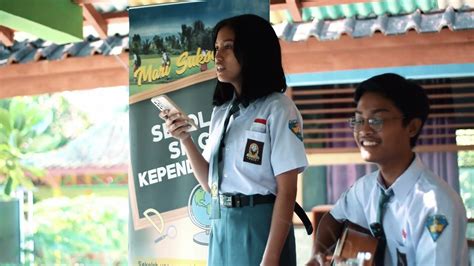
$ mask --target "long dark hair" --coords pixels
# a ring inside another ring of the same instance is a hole
[[[256,15],[246,14],[225,19],[217,23],[213,30],[213,43],[216,43],[217,34],[221,28],[226,27],[230,28],[235,33],[234,46],[234,54],[241,67],[242,89],[240,97],[244,101],[251,101],[264,96],[268,95],[273,92],[278,92],[282,93],[286,91],[287,86],[281,61],[281,50],[278,37],[276,35],[270,23],[266,20]],[[234,88],[230,83],[217,82],[213,98],[213,104],[219,106],[233,98]]]

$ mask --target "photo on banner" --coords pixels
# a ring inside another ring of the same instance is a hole
[[[216,82],[216,76],[214,66],[214,45],[212,41],[212,30],[216,23],[225,18],[250,13],[269,19],[269,0],[206,0],[133,7],[129,9],[130,30],[129,39],[130,54],[129,59],[130,108],[129,112],[130,126],[130,157],[129,192],[131,217],[129,225],[129,263],[141,265],[206,265],[210,228],[210,196],[198,184],[180,142],[168,134],[164,122],[159,116],[160,111],[150,100],[157,95],[165,94],[193,119],[198,129],[190,134],[201,152],[204,148],[207,141],[212,109],[212,98]]]

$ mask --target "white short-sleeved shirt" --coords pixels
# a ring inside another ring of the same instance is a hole
[[[387,247],[385,255],[385,265],[396,265],[405,259],[408,265],[468,265],[468,253],[466,235],[467,218],[465,208],[458,194],[443,180],[430,171],[417,156],[406,171],[385,191],[394,193],[389,202],[383,217],[383,226],[387,241]],[[349,220],[366,228],[371,224],[376,222],[378,205],[381,185],[379,170],[361,178],[341,196],[331,211],[332,216],[338,220]],[[441,224],[436,233],[431,226]]]
[[[301,173],[308,165],[303,141],[302,118],[294,103],[285,95],[280,93],[274,93],[251,102],[246,108],[241,103],[239,114],[230,119],[225,138],[225,147],[222,151],[223,155],[222,160],[219,164],[221,182],[220,187],[220,193],[228,193],[232,194],[241,193],[246,195],[257,194],[276,194],[276,176],[285,172],[296,169]],[[230,106],[230,102],[214,108],[211,118],[210,131],[208,141],[203,153],[204,158],[209,162],[214,145],[219,145],[220,136],[227,112]]]

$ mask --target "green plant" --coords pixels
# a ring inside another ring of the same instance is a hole
[[[22,186],[28,188],[32,188],[33,184],[32,180],[38,179],[43,176],[43,171],[32,164],[34,163],[24,159],[31,153],[39,153],[49,151],[62,146],[75,136],[70,134],[68,128],[64,125],[70,125],[72,120],[76,125],[74,132],[81,132],[80,127],[88,126],[88,123],[82,114],[71,109],[69,104],[65,98],[57,95],[53,96],[47,95],[42,96],[26,97],[17,97],[0,101],[0,185],[4,186],[4,194],[8,195],[18,186]],[[76,123],[81,120],[83,123]]]
[[[474,218],[474,183],[471,181],[474,180],[474,167],[461,167],[460,170],[460,180],[461,196],[464,202],[468,217]],[[474,238],[474,226],[470,225],[467,229],[467,236],[470,238]]]
[[[459,151],[458,154],[459,176],[460,184],[460,188],[461,196],[463,200],[467,210],[468,217],[474,217],[474,183],[471,181],[474,180],[474,151]]]
[[[471,181],[474,180],[474,167],[469,167],[471,168],[460,168],[460,178],[461,196],[468,211],[468,216],[470,217],[474,217],[474,183]]]
[[[30,178],[42,176],[41,170],[25,163],[21,160],[28,151],[35,151],[43,149],[46,145],[53,145],[54,139],[43,134],[45,130],[51,122],[51,117],[37,106],[29,104],[25,101],[15,98],[5,103],[4,101],[0,110],[0,184],[4,184],[4,194],[8,195],[19,185],[29,188],[33,186]]]
[[[62,264],[66,265],[83,264],[94,264],[107,265],[126,264],[128,242],[127,237],[128,201],[126,197],[100,197],[91,195],[72,198],[60,197],[47,199],[34,204],[35,220],[35,232],[33,237],[35,245],[35,262],[41,265]]]

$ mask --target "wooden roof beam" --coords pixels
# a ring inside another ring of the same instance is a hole
[[[118,12],[114,12],[106,13],[102,14],[103,19],[109,24],[118,23],[127,23],[129,22],[128,11],[122,11]]]
[[[4,44],[6,46],[12,46],[14,42],[14,31],[9,28],[5,28],[7,27],[0,26],[0,42]]]
[[[270,3],[270,10],[274,11],[277,10],[283,10],[287,9],[290,13],[291,17],[292,17],[294,22],[299,22],[303,21],[303,18],[301,10],[301,0],[271,0]]]
[[[278,0],[273,0],[270,5],[270,9],[271,11],[280,10],[288,10],[290,13],[294,22],[300,22],[302,21],[301,0],[282,0],[284,1]]]
[[[320,41],[312,37],[303,42],[291,42],[280,40],[282,55],[283,66],[286,74],[320,72],[377,68],[406,66],[474,63],[474,53],[466,52],[474,50],[473,30],[455,31],[444,29],[437,33],[419,33],[410,31],[405,34],[393,36],[388,36],[378,33],[369,38],[354,38],[347,36],[343,36],[337,41]]]
[[[128,85],[128,53],[125,52],[117,56],[110,56],[98,55],[83,57],[73,57],[57,61],[48,61],[44,60],[38,62],[22,64],[13,64],[6,67],[0,68],[0,98],[7,98],[17,96],[42,94],[70,90],[82,90],[103,87],[124,86]]]
[[[92,4],[83,4],[83,16],[89,24],[93,26],[93,27],[99,35],[101,39],[103,39],[107,38],[108,34],[107,33],[108,25],[107,23],[102,16],[98,12]]]
[[[301,22],[302,20],[301,0],[287,0],[287,2],[288,8],[294,22]]]
[[[107,24],[128,22],[128,11],[123,11],[115,12],[103,13],[101,14],[102,18],[106,21]],[[98,3],[113,3],[114,0],[73,0],[73,2],[79,5],[91,4]],[[83,21],[87,24],[90,22],[87,20]]]
[[[126,11],[122,11],[118,12],[114,12],[106,13],[101,14],[102,17],[108,25],[113,24],[124,23],[128,23],[129,21],[128,12]],[[84,25],[88,25],[92,26],[92,25],[89,20],[84,19]]]

